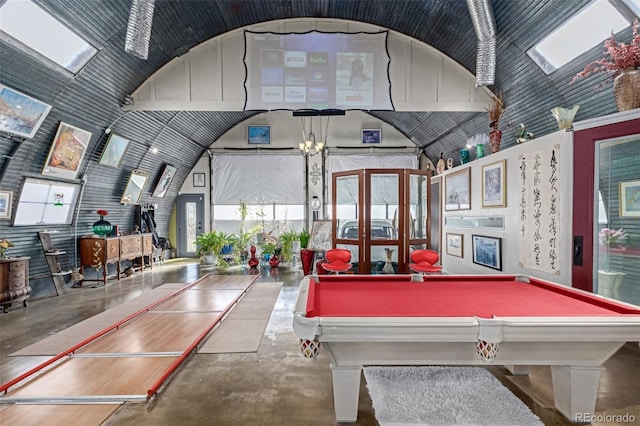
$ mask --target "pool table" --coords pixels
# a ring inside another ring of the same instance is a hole
[[[520,275],[324,275],[305,277],[301,283],[294,313],[293,327],[305,356],[314,356],[320,351],[327,351],[332,371],[336,420],[340,422],[356,422],[362,367],[372,365],[504,365],[516,374],[527,374],[527,365],[551,365],[555,406],[568,419],[576,421],[579,414],[594,412],[602,365],[626,342],[640,341],[640,308],[569,287]]]

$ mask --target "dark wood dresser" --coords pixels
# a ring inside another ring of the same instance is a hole
[[[0,259],[0,304],[3,308],[3,312],[6,313],[9,307],[14,303],[22,302],[25,308],[27,305],[27,300],[30,296],[31,290],[29,283],[29,263],[30,257],[18,257],[14,258]]]

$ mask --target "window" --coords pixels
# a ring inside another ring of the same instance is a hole
[[[0,7],[0,30],[47,58],[75,74],[96,54],[97,50],[68,28],[32,2],[25,0],[7,0],[5,4]],[[35,27],[38,31],[32,31]]]
[[[80,184],[76,184],[45,180],[27,178],[24,183],[19,199],[13,226],[51,225],[60,224],[64,224],[68,225],[72,223],[76,203],[80,188]]]
[[[527,53],[545,73],[549,74],[600,43],[610,36],[612,31],[616,33],[630,26],[630,21],[624,16],[607,0],[596,0],[550,34],[534,47],[530,49]],[[623,0],[631,9],[640,7],[640,0]]]

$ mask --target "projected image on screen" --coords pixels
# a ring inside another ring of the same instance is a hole
[[[324,33],[315,31],[306,33],[278,33],[245,31],[245,62],[247,73],[245,84],[246,94],[245,110],[298,110],[307,109],[320,110],[329,109],[394,110],[390,95],[390,83],[388,74],[389,58],[387,50],[387,32],[369,33]]]

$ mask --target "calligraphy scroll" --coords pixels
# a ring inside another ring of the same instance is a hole
[[[534,269],[557,275],[560,275],[560,238],[559,227],[560,177],[559,144],[546,149],[526,154],[520,156],[518,173],[519,191],[518,207],[519,219],[519,261],[520,267]]]

